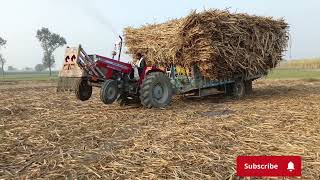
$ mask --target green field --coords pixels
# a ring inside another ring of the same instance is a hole
[[[268,74],[267,79],[303,79],[307,80],[314,79],[319,79],[320,81],[320,69],[309,69],[311,70],[303,69],[276,69],[271,71],[269,75]],[[50,77],[48,72],[9,72],[11,73],[6,73],[5,77],[0,77],[0,81],[18,81],[39,80],[44,81],[49,80],[57,80],[58,76],[58,72],[53,72],[52,76]]]
[[[285,61],[280,63],[280,68],[293,69],[320,69],[320,58],[315,58],[313,59],[309,59],[295,60]]]
[[[276,70],[272,70],[267,77],[267,79],[302,79],[306,80],[319,79],[320,81],[320,69],[314,69],[310,70],[306,69],[274,69]]]
[[[50,72],[6,72],[5,76],[3,78],[0,74],[0,81],[21,81],[38,80],[44,81],[49,80],[56,80],[58,77],[58,72],[52,72],[52,76],[50,78],[49,73]]]

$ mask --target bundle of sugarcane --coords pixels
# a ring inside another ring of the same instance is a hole
[[[128,53],[132,55],[139,53],[144,54],[150,64],[157,64],[161,66],[167,66],[171,64],[189,68],[196,64],[200,69],[204,76],[213,79],[224,79],[239,75],[250,76],[258,74],[265,74],[271,69],[275,67],[282,59],[283,54],[286,49],[288,41],[288,25],[283,19],[277,20],[270,17],[266,17],[252,16],[247,14],[231,13],[226,10],[208,10],[200,13],[193,12],[185,18],[177,19],[160,24],[150,25],[146,25],[140,28],[133,28],[129,27],[125,29],[125,42],[128,49]]]

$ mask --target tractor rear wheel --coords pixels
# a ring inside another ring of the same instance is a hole
[[[142,84],[140,90],[140,98],[142,105],[148,108],[152,108],[153,107],[158,108],[167,106],[171,101],[171,100],[173,93],[172,85],[169,78],[164,73],[158,72],[153,72],[148,75],[147,75]]]
[[[243,80],[236,80],[233,86],[233,96],[236,98],[241,98],[245,96],[245,84]]]
[[[77,99],[82,101],[86,101],[90,99],[92,95],[92,86],[89,85],[87,80],[83,79],[78,79],[80,80],[76,83],[75,90],[75,94]]]
[[[101,101],[105,104],[111,104],[116,101],[116,100],[118,97],[119,91],[117,82],[113,80],[106,80],[102,85],[100,92],[100,97]]]

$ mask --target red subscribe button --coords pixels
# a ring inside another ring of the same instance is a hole
[[[298,156],[241,156],[237,158],[237,176],[242,177],[301,177],[302,175],[302,158]]]

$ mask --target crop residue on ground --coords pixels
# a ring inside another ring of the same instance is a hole
[[[255,83],[255,94],[242,100],[235,100],[220,96],[201,99],[192,99],[180,97],[175,98],[172,105],[163,110],[155,109],[147,109],[135,106],[123,108],[117,105],[105,106],[100,101],[96,90],[92,100],[84,103],[76,101],[74,97],[67,94],[57,94],[54,87],[47,85],[39,85],[35,82],[33,87],[24,85],[20,88],[7,86],[0,89],[0,179],[21,178],[33,179],[37,178],[66,179],[80,179],[84,178],[95,179],[138,178],[157,179],[161,178],[204,179],[208,178],[221,179],[235,178],[235,160],[238,155],[299,155],[303,157],[303,177],[317,180],[320,176],[320,117],[320,81],[282,81],[259,81]]]

